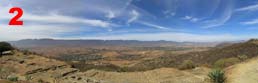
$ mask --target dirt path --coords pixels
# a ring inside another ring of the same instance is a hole
[[[258,83],[258,58],[253,58],[255,59],[252,59],[248,61],[235,65],[227,69],[227,83]]]

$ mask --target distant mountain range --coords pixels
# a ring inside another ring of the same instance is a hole
[[[88,47],[105,46],[120,46],[137,47],[161,47],[176,46],[180,46],[178,47],[185,46],[215,46],[220,43],[216,42],[184,42],[166,41],[162,40],[158,41],[147,41],[129,40],[64,40],[46,39],[23,39],[25,40],[14,41],[10,41],[11,44],[17,47],[43,47],[47,46],[47,47],[51,46],[55,46],[80,47]]]

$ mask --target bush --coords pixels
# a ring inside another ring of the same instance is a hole
[[[44,82],[41,78],[40,80],[39,78],[38,83],[44,83]]]
[[[8,77],[8,75],[9,77],[11,73],[14,72],[15,72],[15,70],[11,68],[4,67],[0,67],[0,79],[7,79]]]
[[[183,70],[187,69],[191,69],[195,68],[195,67],[194,63],[190,60],[185,60],[181,65],[180,67],[179,65],[179,69]]]
[[[18,77],[16,76],[8,76],[7,78],[9,81],[16,82],[18,81]]]
[[[214,68],[223,68],[237,63],[241,61],[237,58],[227,58],[225,59],[221,59],[217,60],[214,64]]]
[[[28,75],[26,75],[25,78],[27,81],[32,80],[32,77]]]
[[[237,57],[242,61],[246,60],[247,58],[248,60],[248,56],[246,55],[238,55]]]
[[[215,69],[217,70],[214,70],[208,74],[208,76],[213,83],[225,83],[226,78],[225,75],[224,71],[220,69]]]
[[[5,42],[0,42],[0,57],[2,55],[4,51],[7,51],[15,49],[9,44],[10,43]]]

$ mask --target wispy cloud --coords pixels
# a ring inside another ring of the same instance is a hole
[[[21,19],[25,21],[31,22],[46,23],[55,23],[72,24],[83,24],[96,27],[111,27],[116,24],[114,24],[101,20],[95,19],[79,18],[75,17],[62,15],[57,12],[51,11],[53,12],[48,12],[48,14],[38,15],[40,14],[33,14],[28,11],[24,10],[25,12],[22,17]],[[11,18],[12,16],[12,15],[5,12],[8,12],[11,7],[12,6],[8,6],[6,7],[0,7],[2,11],[1,13],[0,11],[1,16],[0,17],[1,20],[6,20]]]
[[[181,19],[186,20],[188,20],[192,22],[196,22],[199,21],[199,18],[197,18],[190,16],[186,16]]]
[[[247,25],[251,25],[258,24],[258,19],[254,19],[254,20],[247,21],[245,22],[241,22],[241,24]]]
[[[22,18],[27,21],[39,22],[54,23],[78,23],[85,24],[90,26],[99,27],[112,27],[112,24],[108,22],[102,20],[90,19],[84,19],[67,16],[59,15],[56,14],[52,15],[31,15],[27,14]]]
[[[74,26],[60,25],[43,25],[35,24],[31,25],[15,26],[10,26],[2,24],[0,24],[1,28],[0,31],[1,35],[5,35],[4,36],[0,36],[0,40],[17,40],[22,39],[39,38],[52,38],[60,36],[61,34],[77,32],[83,30],[83,28],[74,28]]]
[[[207,24],[202,28],[211,28],[221,26],[223,25],[231,19],[233,11],[232,4],[228,4],[230,5],[227,5],[227,7],[224,7],[226,8],[222,11],[220,12],[222,12],[219,18],[214,19],[212,20],[208,20],[203,23]]]
[[[109,19],[115,18],[115,13],[111,11],[108,11],[107,15],[105,17]]]
[[[132,10],[130,14],[131,14],[131,18],[126,22],[129,24],[134,21],[138,19],[140,15],[139,12],[135,11],[137,10]]]
[[[232,17],[233,12],[250,11],[254,11],[258,10],[258,4],[256,4],[236,9],[234,9],[235,0],[218,0],[206,1],[202,2],[194,0],[189,1],[173,0],[168,0],[160,1],[157,3],[153,2],[143,3],[154,7],[151,11],[149,7],[138,4],[139,3],[145,2],[141,0],[136,1],[132,0],[73,0],[75,1],[67,0],[62,0],[62,4],[59,0],[16,0],[18,1],[10,0],[5,0],[0,2],[0,33],[6,36],[0,36],[0,40],[5,39],[38,38],[48,37],[53,38],[67,38],[66,34],[78,33],[82,33],[79,35],[75,35],[79,37],[78,38],[90,35],[99,35],[95,33],[99,33],[108,34],[117,31],[125,31],[124,33],[120,33],[117,35],[112,35],[112,37],[100,37],[103,38],[123,38],[123,36],[130,39],[143,39],[150,40],[154,37],[157,37],[157,40],[177,40],[181,41],[186,40],[198,40],[202,41],[219,39],[218,40],[236,39],[231,35],[218,34],[218,39],[217,34],[212,35],[208,35],[190,34],[191,32],[200,33],[202,29],[196,27],[206,28],[210,28],[219,27],[224,25],[228,23],[227,25],[234,25],[238,18],[234,18],[232,22],[228,22]],[[20,7],[24,9],[24,14],[21,20],[24,20],[24,26],[16,28],[10,28],[10,26],[7,26],[8,22],[13,16],[12,14],[8,14],[9,8],[5,6],[11,3],[15,6]],[[177,32],[186,32],[184,33],[158,33],[164,31],[173,31],[174,27],[184,27],[179,29],[182,29],[186,31],[174,31]],[[240,24],[249,25],[258,24],[258,19],[251,20],[244,21]],[[150,34],[135,34],[137,29],[146,31],[141,33],[151,32],[155,32],[156,34],[148,33]],[[89,33],[83,32],[89,28],[96,30]],[[135,28],[138,27],[142,27],[143,26],[144,28],[148,27],[151,29]],[[193,30],[192,26],[198,30]],[[247,17],[256,17],[252,15]],[[245,19],[244,15],[240,15],[244,18]],[[240,5],[245,5],[246,3],[242,4]],[[165,18],[161,17],[165,15]],[[125,35],[120,35],[125,33]],[[235,4],[238,5],[239,3]]]
[[[255,5],[250,5],[245,7],[239,8],[235,10],[236,12],[243,11],[254,11],[258,10],[258,4],[253,4]]]
[[[192,17],[190,16],[186,16],[182,18],[186,20],[192,19]]]
[[[147,22],[140,21],[139,23],[144,25],[147,26],[159,29],[169,29],[169,28],[158,25],[149,23]]]
[[[162,12],[167,16],[165,17],[175,16],[176,14],[176,12],[171,12],[170,10],[166,10]]]
[[[69,34],[74,33],[78,33],[82,31],[86,31],[84,30],[89,28],[86,27],[97,27],[108,28],[116,26],[115,24],[107,22],[102,20],[94,19],[81,18],[65,15],[60,14],[57,12],[50,11],[50,12],[43,14],[35,14],[25,9],[22,17],[23,18],[19,19],[24,21],[24,25],[22,26],[8,26],[7,21],[9,21],[13,16],[13,15],[8,13],[9,9],[13,6],[4,6],[0,5],[1,10],[0,13],[0,22],[1,20],[0,27],[1,27],[0,31],[1,35],[5,35],[4,36],[0,36],[0,40],[15,40],[31,38],[51,38],[60,37],[60,36]]]

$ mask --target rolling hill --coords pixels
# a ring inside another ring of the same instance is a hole
[[[139,64],[134,65],[134,67],[138,68],[140,67],[144,69],[153,69],[163,67],[179,67],[183,62],[187,60],[191,60],[195,65],[201,66],[205,65],[206,66],[210,66],[210,67],[217,61],[222,59],[233,58],[239,58],[239,55],[244,55],[248,58],[256,57],[258,54],[258,40],[253,39],[246,42],[238,43],[226,46],[219,48],[214,48],[206,51],[196,52],[192,52],[179,55],[169,55],[163,56],[153,59],[143,61],[138,63]],[[228,66],[232,65],[231,63],[230,65],[226,65]]]

